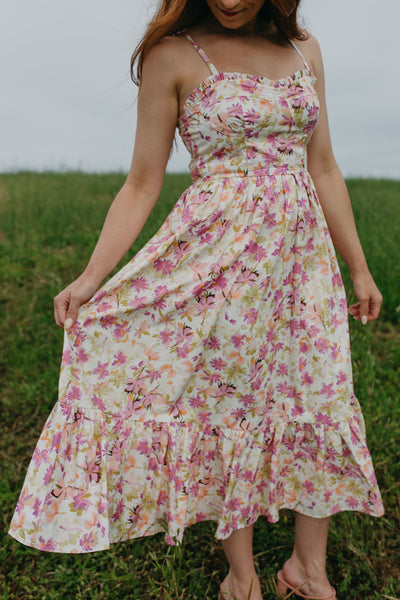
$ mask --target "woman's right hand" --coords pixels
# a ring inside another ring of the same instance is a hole
[[[77,319],[79,307],[90,299],[95,293],[100,286],[99,282],[89,277],[83,273],[73,282],[58,294],[54,299],[54,316],[57,326],[62,327],[66,329],[70,329]]]

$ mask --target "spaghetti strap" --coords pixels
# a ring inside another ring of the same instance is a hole
[[[212,74],[213,75],[217,75],[219,72],[215,66],[211,61],[204,50],[201,47],[198,43],[190,34],[186,32],[182,32],[185,37],[189,40],[199,55],[202,59],[207,65]]]
[[[288,39],[289,42],[294,49],[301,58],[306,69],[311,70],[309,65],[306,60],[304,56],[298,47],[292,40]]]

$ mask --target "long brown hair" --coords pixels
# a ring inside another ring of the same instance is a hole
[[[208,9],[206,0],[162,0],[155,15],[149,24],[143,37],[132,54],[130,65],[131,77],[135,84],[139,85],[141,77],[144,58],[155,45],[165,36],[173,34],[180,30],[194,26],[206,16]],[[259,15],[268,22],[272,21],[280,32],[288,39],[305,39],[308,35],[298,26],[298,8],[301,0],[265,0],[264,4],[261,9]]]

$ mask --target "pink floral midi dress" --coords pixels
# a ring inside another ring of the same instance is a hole
[[[180,544],[187,526],[208,519],[216,522],[215,538],[226,539],[233,531],[255,523],[261,514],[271,522],[278,522],[280,509],[291,509],[315,518],[350,510],[381,516],[384,510],[366,440],[364,419],[353,390],[346,297],[333,245],[306,161],[307,145],[318,122],[319,106],[314,77],[305,60],[303,69],[277,80],[234,72],[218,72],[194,39],[185,34],[211,70],[210,76],[191,92],[178,123],[179,132],[190,153],[193,183],[178,200],[161,227],[139,252],[80,309],[78,321],[65,335],[58,399],[45,425],[32,458],[8,533],[24,544],[46,551],[78,553],[108,549],[111,543],[164,532],[167,544]]]

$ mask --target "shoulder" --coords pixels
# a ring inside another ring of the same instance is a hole
[[[169,84],[175,88],[179,88],[183,73],[188,70],[192,69],[190,45],[184,36],[180,35],[170,35],[162,38],[147,54],[143,62],[143,78],[147,79],[152,78],[159,79],[161,84]]]
[[[318,41],[316,37],[311,34],[306,32],[307,38],[303,40],[294,40],[294,42],[309,63],[312,69],[317,76],[321,71],[323,67],[322,62],[322,56],[320,46]]]

